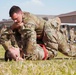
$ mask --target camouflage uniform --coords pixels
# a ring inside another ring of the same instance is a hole
[[[76,40],[76,30],[75,32],[75,42]]]
[[[75,35],[74,28],[71,28],[70,31],[70,37],[71,43],[73,43],[75,38]]]
[[[63,27],[65,28],[61,28],[61,30],[64,36],[68,43],[68,34],[67,27]]]
[[[10,50],[8,49],[13,47],[18,48],[18,45],[15,39],[14,34],[10,27],[6,27],[6,29],[2,29],[2,27],[0,30],[1,34],[0,39],[0,43],[3,47],[5,50],[5,61],[9,61],[7,60],[11,61],[12,59],[17,60],[17,58],[15,58],[15,59],[13,58],[17,56],[12,57],[12,54]],[[20,57],[20,56],[19,55],[19,57]]]
[[[10,27],[7,28],[3,30],[1,27],[0,32],[1,30],[0,42],[4,48],[5,50],[9,50],[9,48],[13,46],[14,47],[18,47],[17,43],[15,39],[13,31],[10,29]]]
[[[60,24],[61,22],[59,18],[58,17],[50,19],[47,21],[43,20],[43,19],[36,16],[32,14],[25,12],[23,17],[23,21],[24,25],[19,28],[18,31],[21,35],[23,46],[23,50],[25,54],[30,56],[31,54],[31,59],[34,60],[41,59],[42,61],[43,57],[44,59],[45,53],[43,49],[37,42],[37,38],[39,38],[40,41],[40,38],[42,42],[45,46],[47,50],[48,54],[46,57],[46,59],[50,57],[51,58],[57,55],[58,50],[59,50],[63,53],[69,56],[76,56],[75,48],[73,51],[71,48],[71,47],[76,48],[73,46],[68,44],[66,40],[65,39],[64,35],[60,32]]]

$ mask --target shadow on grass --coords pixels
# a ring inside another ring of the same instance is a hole
[[[5,61],[4,58],[0,58],[0,61],[3,62]]]

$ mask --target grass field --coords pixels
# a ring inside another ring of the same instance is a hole
[[[21,61],[17,61],[19,62],[14,61],[8,62],[10,61],[6,62],[4,60],[4,50],[2,46],[0,46],[0,75],[76,75],[76,58],[75,60],[73,59],[65,59],[64,58],[69,58],[60,53],[58,54],[57,58],[59,58],[59,57],[64,59],[62,59],[58,59],[47,60],[40,61],[42,60],[36,61],[25,61],[27,60]]]

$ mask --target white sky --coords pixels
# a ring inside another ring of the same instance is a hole
[[[76,0],[1,0],[0,5],[0,20],[5,19],[9,19],[10,18],[9,15],[9,9],[14,5],[16,5],[20,7],[23,11],[27,11],[32,13],[35,14],[51,15],[57,15],[70,12],[75,11],[76,11]]]

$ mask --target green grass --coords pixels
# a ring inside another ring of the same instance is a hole
[[[13,61],[9,62],[11,61],[5,62],[4,59],[4,50],[2,46],[0,46],[0,75],[76,75],[76,58],[75,60],[71,59],[72,60],[68,59],[68,60],[61,59],[57,60],[59,59],[46,60],[40,61],[42,60],[36,61],[25,61],[27,60],[21,61],[19,61],[15,62],[17,61]],[[67,56],[62,55],[64,54],[59,53],[57,57],[63,57],[63,58]]]

